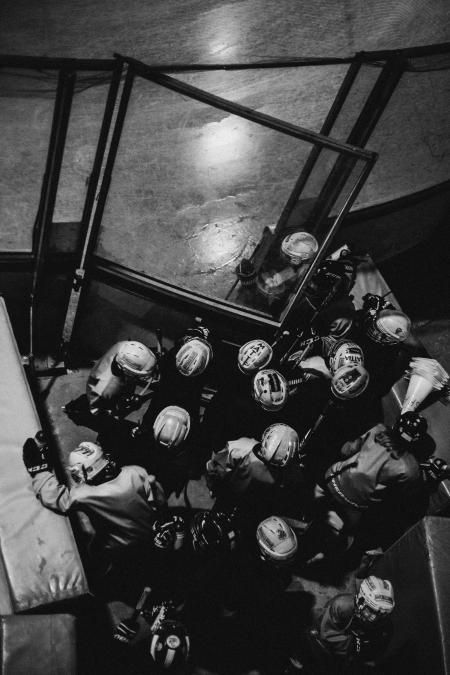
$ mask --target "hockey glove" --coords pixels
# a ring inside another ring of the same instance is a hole
[[[48,455],[49,454],[48,447],[43,438],[42,432],[38,432],[35,438],[27,438],[23,447],[23,458],[24,464],[31,477],[33,477],[37,474],[44,471],[51,471]]]
[[[436,457],[430,457],[427,461],[420,464],[420,465],[424,470],[427,477],[431,480],[438,482],[440,482],[446,479],[450,478],[450,468],[442,458]]]
[[[137,634],[138,630],[138,625],[136,621],[128,620],[124,620],[118,624],[115,630],[113,638],[125,644],[130,644]]]

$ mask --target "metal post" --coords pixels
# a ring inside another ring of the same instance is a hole
[[[129,65],[121,96],[110,144],[108,154],[97,200],[97,205],[92,220],[89,232],[85,242],[83,254],[83,283],[79,291],[79,296],[77,306],[77,310],[72,322],[71,331],[71,335],[75,331],[80,319],[80,315],[82,311],[83,303],[86,297],[87,283],[90,270],[92,267],[92,260],[100,231],[103,213],[105,207],[110,185],[115,161],[117,154],[135,76],[134,69]],[[123,59],[118,59],[121,70],[123,66]]]
[[[366,144],[396,87],[404,71],[405,59],[399,54],[385,64],[354,126],[347,139],[347,143],[363,148]],[[339,156],[334,165],[317,199],[316,206],[311,214],[309,219],[314,226],[314,234],[320,237],[322,233],[322,224],[336,201],[352,171],[355,163],[345,156]]]
[[[80,237],[80,243],[78,247],[77,256],[79,261],[74,275],[71,294],[68,302],[62,336],[62,351],[67,352],[71,339],[80,296],[80,289],[83,283],[87,248],[91,231],[91,221],[98,184],[110,130],[122,74],[123,63],[116,60],[109,88],[95,156],[91,172],[81,220]]]
[[[283,231],[294,208],[321,153],[321,148],[315,144],[310,152],[299,177],[278,220],[274,233],[274,239]],[[361,54],[357,54],[350,66],[329,111],[320,131],[321,135],[329,135],[340,113],[350,91],[360,70],[362,63]]]
[[[35,324],[36,326],[36,305],[39,298],[52,221],[64,151],[65,141],[71,110],[74,88],[76,80],[76,72],[61,70],[59,74],[51,133],[40,203],[38,209],[38,216],[33,234],[33,252],[35,260],[35,264],[30,297],[30,329],[29,352],[29,363],[33,367]]]

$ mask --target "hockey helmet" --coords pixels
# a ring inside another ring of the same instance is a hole
[[[277,516],[271,516],[260,523],[257,528],[256,537],[262,559],[277,564],[289,563],[295,556],[298,547],[297,538],[291,527],[281,518]]]
[[[200,375],[205,371],[213,356],[212,348],[209,342],[203,339],[194,337],[189,337],[179,349],[175,358],[176,367],[180,374],[187,377],[194,377]]]
[[[402,342],[408,338],[411,328],[411,322],[408,316],[399,310],[393,309],[383,309],[368,321],[366,329],[366,333],[371,340],[377,343],[386,344],[397,344]]]
[[[272,348],[266,341],[259,339],[254,339],[241,346],[238,355],[238,368],[245,374],[251,374],[263,368],[271,361],[273,354]]]
[[[193,518],[191,526],[192,543],[193,547],[196,552],[201,552],[209,550],[232,550],[235,548],[237,535],[233,522],[233,515],[222,512],[213,512],[207,510],[196,513]]]
[[[364,365],[364,355],[360,346],[353,342],[341,340],[334,344],[331,348],[327,358],[330,371],[333,375],[340,368],[345,365]]]
[[[115,357],[115,361],[120,370],[127,376],[137,379],[149,380],[157,372],[157,360],[155,355],[150,349],[140,342],[132,341],[126,341],[121,344]]]
[[[107,466],[108,462],[100,445],[96,443],[88,441],[84,441],[77,446],[69,455],[69,460],[68,469],[74,481],[78,483],[84,482],[89,483]]]
[[[356,602],[355,615],[361,622],[373,623],[388,616],[393,610],[395,605],[393,588],[391,582],[372,575],[362,581],[360,588],[356,596]]]
[[[261,406],[265,411],[275,411],[283,408],[288,398],[288,388],[286,379],[278,371],[271,369],[268,369],[257,372],[253,379],[253,397]]]
[[[183,666],[187,661],[189,657],[190,647],[190,639],[185,626],[181,622],[164,618],[163,620],[155,623],[152,629],[152,636],[150,646],[150,654],[152,659],[159,668],[165,670],[177,670]]]
[[[174,515],[174,516],[161,520],[156,520],[153,524],[152,528],[153,536],[153,542],[156,548],[163,550],[177,550],[182,547],[185,539],[186,525],[184,518],[180,516]]]
[[[408,443],[419,441],[426,435],[428,426],[426,419],[421,415],[411,411],[409,411],[400,415],[393,428],[394,431],[401,440]]]
[[[289,463],[293,458],[298,450],[299,444],[299,440],[297,432],[288,425],[281,423],[277,423],[269,426],[263,433],[261,443],[256,445],[253,450],[256,456],[266,463],[273,466],[282,467]]]
[[[336,398],[345,400],[355,398],[362,394],[368,386],[369,380],[369,374],[362,364],[356,364],[354,365],[344,365],[335,372],[332,378],[331,385],[331,391]]]
[[[157,442],[163,446],[170,448],[179,446],[188,436],[190,429],[190,415],[186,410],[178,406],[166,406],[157,416],[153,425],[154,437]]]

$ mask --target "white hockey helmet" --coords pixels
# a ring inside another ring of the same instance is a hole
[[[176,447],[182,443],[188,436],[190,429],[190,414],[184,409],[177,406],[166,406],[157,416],[153,425],[154,437],[159,444],[168,448]]]
[[[142,343],[135,341],[126,341],[120,346],[115,358],[116,364],[125,375],[133,378],[149,380],[157,369],[157,361],[156,357],[152,351]]]
[[[261,557],[266,560],[276,564],[281,564],[289,562],[293,559],[297,551],[298,545],[297,538],[291,527],[281,518],[277,516],[271,516],[264,520],[258,525],[256,535],[257,541],[260,551]]]
[[[282,467],[289,463],[293,458],[298,450],[299,444],[299,440],[297,432],[289,426],[283,423],[275,423],[266,428],[262,436],[261,443],[256,445],[253,450],[256,456],[266,463],[278,467]]]
[[[375,622],[388,616],[393,610],[395,605],[393,587],[390,581],[371,575],[362,581],[360,588],[356,596],[356,603],[355,614],[361,621],[371,623]]]
[[[350,341],[340,340],[333,345],[328,355],[328,359],[329,369],[333,375],[338,369],[345,365],[358,365],[356,364],[364,365],[364,355],[361,347],[357,344]]]
[[[335,372],[332,378],[331,385],[331,391],[337,398],[345,400],[355,398],[362,394],[368,386],[369,380],[369,374],[362,364],[356,364],[354,365],[344,365]]]
[[[288,398],[288,388],[286,379],[278,371],[271,369],[266,369],[256,373],[253,379],[253,397],[261,406],[265,411],[275,411],[283,408]]]
[[[99,472],[105,468],[108,462],[100,445],[96,443],[88,441],[83,441],[74,450],[70,452],[69,457],[68,469],[73,479],[77,482],[89,482],[97,476]]]
[[[177,369],[183,376],[190,377],[194,377],[200,375],[205,371],[213,356],[212,348],[209,342],[203,339],[191,337],[185,341],[176,354],[175,361]]]
[[[397,344],[402,342],[408,338],[411,328],[411,322],[408,316],[402,312],[396,309],[384,309],[379,312],[368,324],[366,331],[369,338],[375,342],[385,344]]]
[[[269,363],[272,358],[273,352],[272,348],[266,341],[259,339],[254,339],[241,346],[238,355],[238,368],[245,374],[251,374],[265,367]]]

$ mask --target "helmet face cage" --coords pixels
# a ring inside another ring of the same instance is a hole
[[[96,443],[86,441],[79,444],[77,448],[70,453],[68,469],[74,481],[78,483],[85,482],[87,483],[96,477],[101,470],[107,466],[107,460],[104,455],[102,448]]]
[[[293,458],[298,449],[299,443],[297,432],[286,424],[271,424],[263,433],[261,444],[255,445],[255,454],[269,465],[280,467],[286,466]]]
[[[262,559],[277,565],[289,564],[295,556],[298,546],[297,538],[291,527],[282,519],[277,516],[272,516],[259,523],[256,533],[256,537]]]
[[[206,340],[194,337],[188,337],[178,351],[175,358],[176,366],[181,375],[188,377],[194,377],[200,375],[205,371],[211,360],[213,355],[211,346]]]
[[[354,398],[362,394],[368,386],[369,380],[369,375],[365,368],[360,363],[352,366],[343,366],[334,373],[331,383],[331,388],[333,395],[340,399],[346,400]]]
[[[254,376],[253,383],[253,397],[261,406],[265,411],[273,411],[283,408],[287,400],[288,396],[287,382],[283,376],[278,371],[269,369],[260,371]]]
[[[134,379],[147,381],[157,375],[157,359],[153,352],[147,347],[140,342],[132,341],[128,341],[120,346],[115,358],[115,362],[122,373],[126,376]]]
[[[210,330],[205,326],[199,326],[187,329],[186,333],[182,339],[183,343],[191,339],[201,339],[209,343]]]
[[[362,581],[358,594],[356,597],[355,616],[362,622],[373,623],[383,619],[391,613],[395,606],[392,585],[389,581],[373,576],[370,576]]]
[[[256,339],[246,343],[239,349],[238,358],[238,368],[245,374],[252,373],[265,367],[269,363],[272,358],[273,352],[272,348],[265,340]]]

